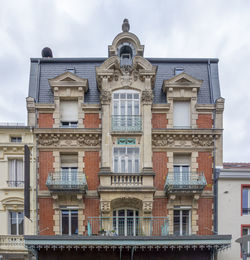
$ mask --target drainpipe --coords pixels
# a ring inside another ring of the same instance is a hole
[[[134,252],[134,245],[131,250],[131,260],[133,260]]]

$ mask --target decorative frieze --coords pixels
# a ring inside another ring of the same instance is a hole
[[[183,134],[181,133],[172,133],[166,134],[160,133],[162,134],[153,134],[152,143],[153,147],[180,147],[178,146],[185,147],[193,147],[197,148],[202,147],[213,147],[214,145],[214,140],[218,138],[220,134],[190,133]]]
[[[86,146],[95,147],[100,145],[101,143],[101,135],[96,133],[97,134],[85,133],[87,134],[71,133],[56,133],[58,134],[52,133],[46,133],[42,134],[38,134],[38,144],[39,146],[48,147],[55,147],[72,146],[70,147],[79,146]]]

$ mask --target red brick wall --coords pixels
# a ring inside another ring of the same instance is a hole
[[[212,207],[213,199],[211,198],[200,198],[198,202],[198,223],[199,229],[198,234],[201,235],[211,235],[214,233],[212,232],[213,226],[212,228],[213,223],[212,214],[213,216],[213,211]]]
[[[153,209],[152,213],[154,217],[158,217],[156,216],[162,217],[166,217],[167,215],[167,198],[155,198],[153,204]]]
[[[40,151],[39,154],[39,189],[42,190],[47,190],[46,181],[49,173],[54,171],[53,166],[54,159],[52,151]]]
[[[210,114],[199,114],[198,116],[197,123],[197,127],[200,128],[212,128],[213,121],[212,119],[212,115]]]
[[[92,113],[85,113],[84,118],[84,127],[87,128],[99,128],[99,124],[101,124],[101,120],[99,118],[99,114],[95,113],[96,114]]]
[[[54,121],[53,116],[53,114],[51,113],[39,113],[38,122],[38,126],[41,128],[53,128]]]
[[[95,190],[98,188],[99,184],[99,179],[98,175],[99,169],[99,164],[100,160],[99,153],[98,151],[86,151],[85,154],[84,159],[85,167],[84,171],[86,175],[88,187],[88,190]]]
[[[152,128],[166,128],[167,126],[168,120],[166,118],[166,114],[164,113],[152,113]]]
[[[88,220],[89,220],[92,226],[92,230],[93,234],[98,234],[99,228],[99,221],[96,219],[89,219],[89,217],[99,217],[100,215],[100,210],[99,203],[100,203],[99,199],[94,199],[94,198],[92,199],[85,199],[85,208],[84,212],[85,216],[85,220],[84,225],[87,226],[87,224]],[[87,227],[86,230],[87,232]]]
[[[212,153],[210,152],[200,152],[199,151],[197,160],[198,164],[198,172],[203,172],[204,174],[208,185],[207,186],[205,189],[206,190],[212,190],[212,175],[213,173],[212,168],[212,164],[213,160]]]
[[[53,227],[54,225],[53,215],[54,215],[53,203],[53,199],[51,198],[39,198],[38,202],[39,204],[39,225],[40,235],[54,235]]]
[[[153,169],[155,173],[154,184],[157,190],[163,190],[166,178],[167,170],[167,159],[166,152],[153,152]]]

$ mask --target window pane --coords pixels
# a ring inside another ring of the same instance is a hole
[[[125,93],[121,93],[120,96],[121,99],[126,99],[126,94]]]
[[[11,212],[9,213],[10,219],[10,231],[11,235],[17,235],[17,213],[15,212]]]
[[[178,210],[174,210],[174,235],[180,235],[180,211]]]
[[[73,211],[72,209],[71,214],[71,234],[73,235],[77,235],[78,233],[78,211],[76,210]]]
[[[118,115],[119,114],[118,107],[118,101],[115,101],[114,104],[114,115]]]
[[[117,173],[118,171],[118,160],[116,157],[114,160],[114,172]]]
[[[139,161],[137,158],[135,161],[135,173],[139,173]]]
[[[132,161],[130,158],[128,161],[128,173],[132,173],[133,172],[132,167]]]
[[[127,111],[127,115],[132,115],[132,101],[128,101]]]
[[[63,210],[62,213],[62,234],[67,234],[68,236],[69,232],[69,211],[67,210]]]
[[[119,99],[119,94],[117,93],[114,94],[114,99]]]
[[[23,212],[19,212],[18,215],[18,221],[19,235],[23,235],[24,233],[24,217]]]
[[[134,104],[134,115],[139,115],[139,101],[135,101]]]
[[[17,160],[16,172],[17,180],[18,182],[23,181],[24,181],[24,177],[23,166],[23,161],[21,160]]]
[[[127,94],[127,99],[132,99],[132,94],[130,93]]]
[[[124,173],[126,172],[125,163],[125,159],[121,159],[121,172]]]
[[[183,210],[182,213],[182,235],[189,235],[189,210]]]
[[[134,99],[139,99],[139,94],[135,93],[137,94],[134,94]]]
[[[247,188],[243,188],[242,195],[242,208],[243,206],[242,211],[243,215],[247,215],[248,213],[248,190]]]

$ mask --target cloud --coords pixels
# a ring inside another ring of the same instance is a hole
[[[226,104],[224,116],[224,161],[250,161],[249,135],[250,129],[250,111],[249,107],[250,99],[250,89],[247,79],[249,73],[250,63],[249,33],[250,23],[249,15],[250,7],[250,1],[246,0],[235,1],[231,0],[212,0],[208,1],[190,0],[178,0],[174,1],[166,0],[153,1],[137,0],[106,0],[73,0],[69,1],[65,0],[33,0],[9,0],[1,3],[0,16],[0,76],[1,80],[0,91],[0,121],[26,121],[25,98],[28,92],[29,68],[29,57],[40,57],[42,48],[48,46],[52,48],[54,57],[107,57],[107,50],[113,39],[121,30],[122,20],[127,17],[130,21],[131,29],[140,39],[145,46],[145,57],[218,57],[220,61],[219,66],[221,91],[226,100]]]

